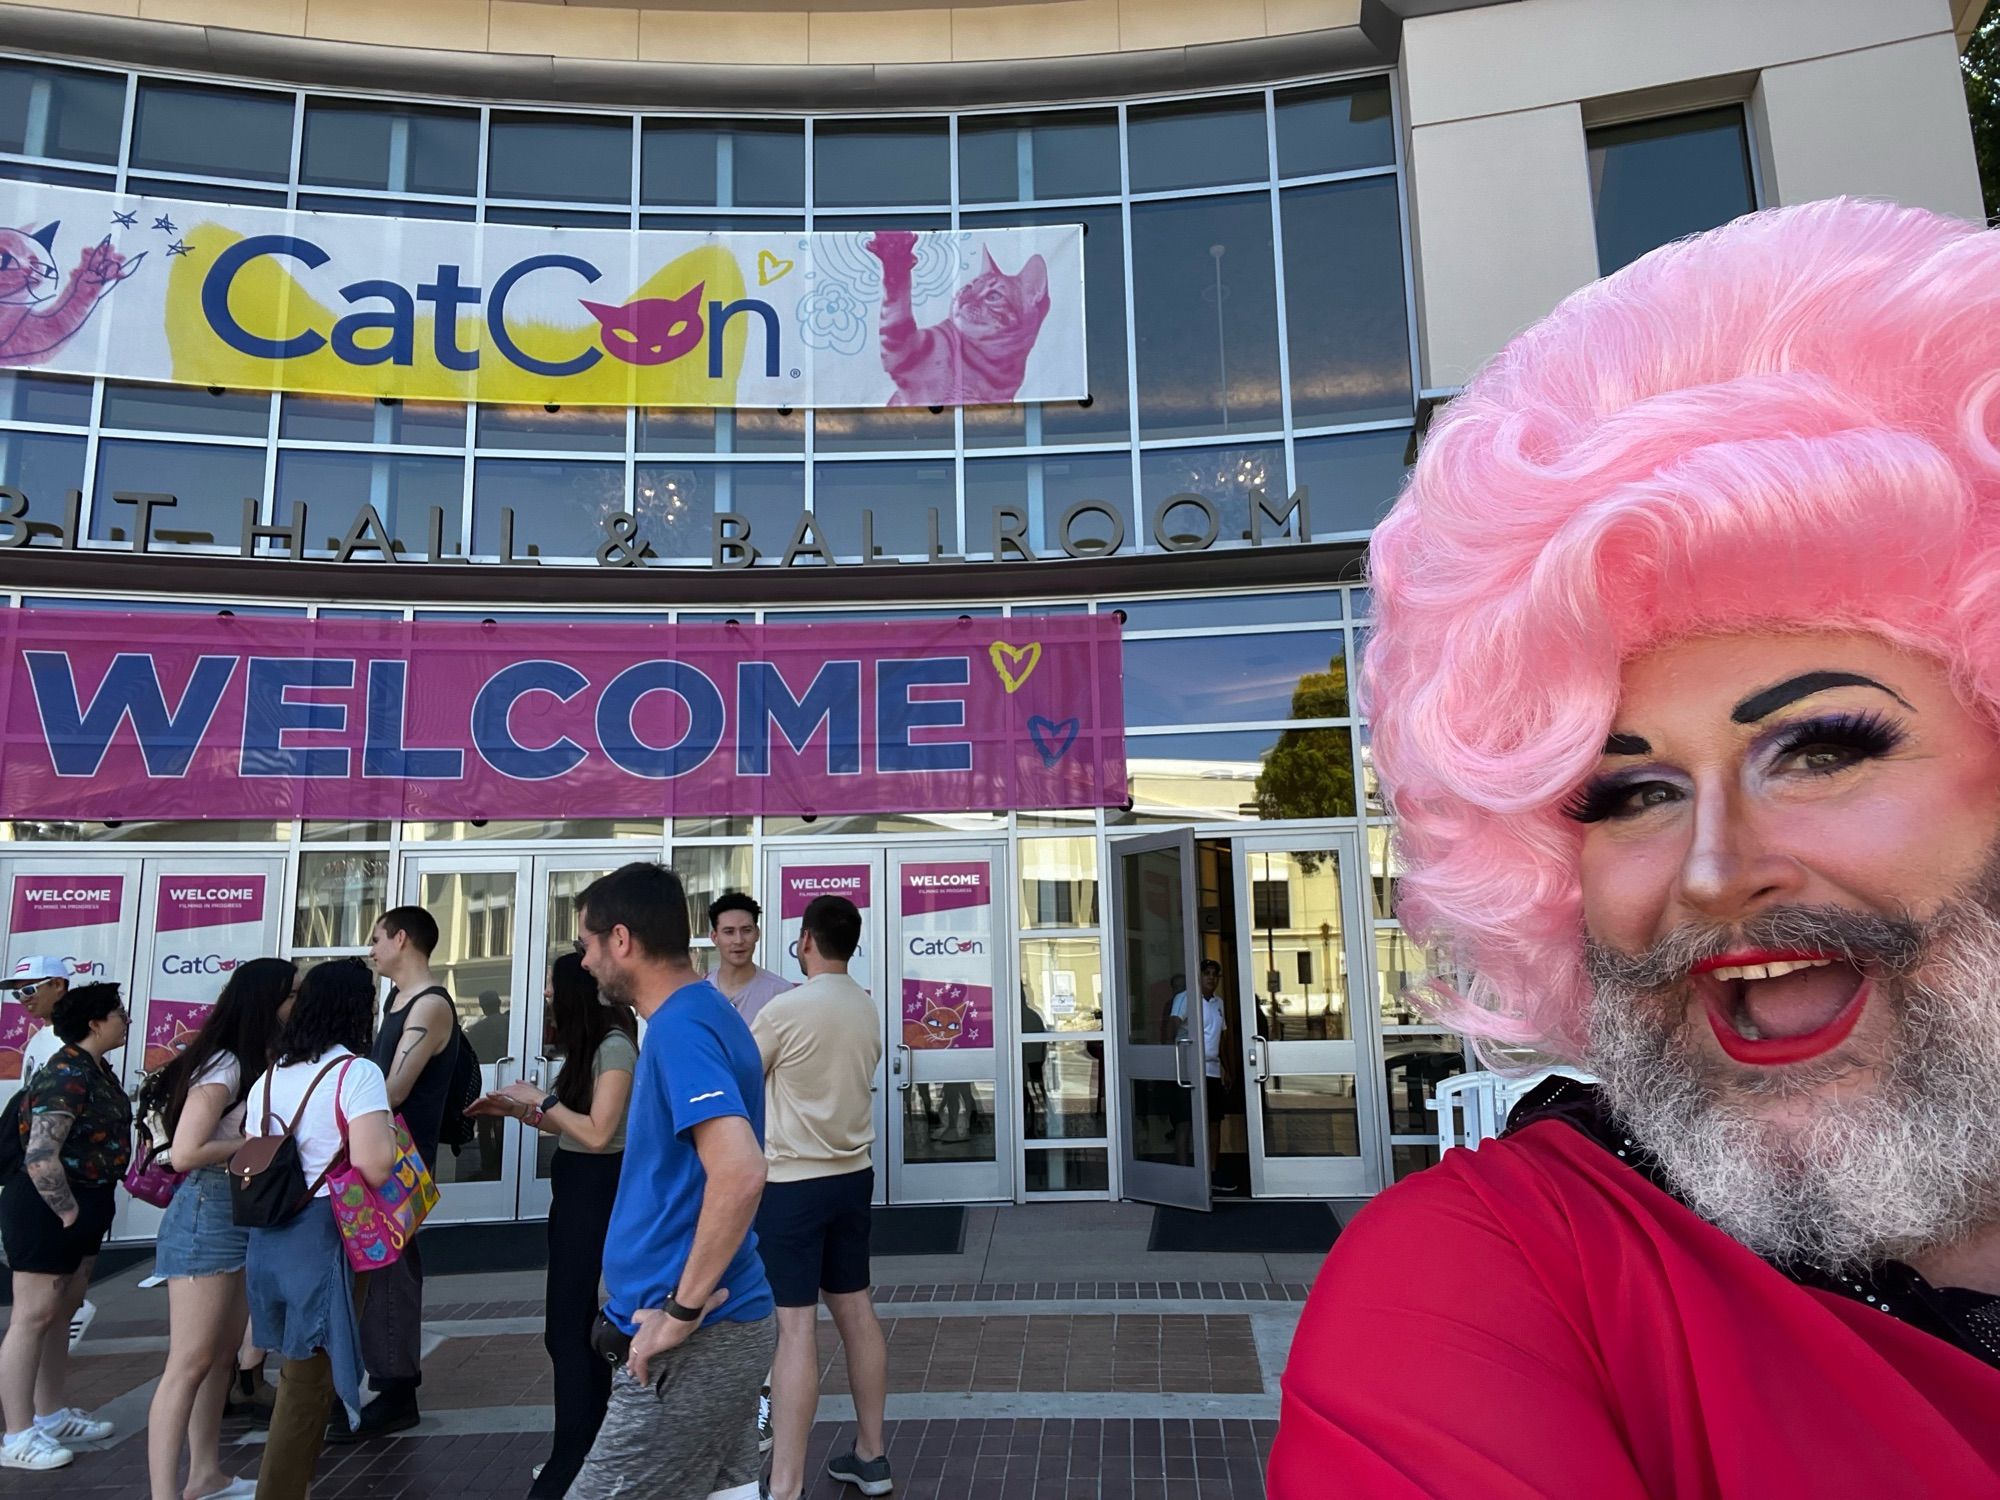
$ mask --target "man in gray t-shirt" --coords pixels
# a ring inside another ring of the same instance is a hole
[[[793,983],[755,963],[755,952],[761,937],[761,907],[749,894],[733,890],[718,897],[708,908],[711,938],[720,962],[710,979],[738,1011],[747,1025],[773,997],[795,987]]]

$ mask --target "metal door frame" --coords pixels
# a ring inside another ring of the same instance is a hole
[[[1378,1192],[1385,1182],[1388,1138],[1382,1046],[1374,978],[1373,927],[1362,841],[1358,830],[1343,830],[1236,836],[1239,1034],[1253,1197],[1361,1197]],[[1345,1040],[1272,1041],[1258,1034],[1251,858],[1258,853],[1291,853],[1332,849],[1339,861],[1343,956],[1346,962],[1349,1039]],[[1352,1158],[1271,1158],[1265,1153],[1261,1093],[1266,1078],[1351,1073],[1356,1079],[1358,1154]]]
[[[1119,1127],[1118,1142],[1123,1195],[1126,1199],[1207,1211],[1210,1207],[1211,1175],[1207,1134],[1206,1062],[1198,1017],[1178,1043],[1133,1043],[1129,1013],[1133,1000],[1126,938],[1127,860],[1132,857],[1170,849],[1179,855],[1181,876],[1182,972],[1191,995],[1198,992],[1200,946],[1195,834],[1190,828],[1107,839],[1111,905],[1103,933],[1111,949],[1112,1015],[1115,1025]],[[1193,1164],[1175,1165],[1137,1160],[1135,1137],[1136,1116],[1129,1092],[1138,1081],[1164,1081],[1170,1077],[1190,1094]],[[1172,1054],[1170,1068],[1162,1054]]]

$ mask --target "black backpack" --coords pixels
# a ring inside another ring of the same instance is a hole
[[[455,1054],[439,1132],[439,1144],[451,1147],[456,1155],[475,1138],[475,1122],[464,1112],[484,1094],[480,1060],[462,1028],[454,1025]]]

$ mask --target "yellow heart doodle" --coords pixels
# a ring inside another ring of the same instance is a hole
[[[1042,652],[1041,642],[1032,642],[1023,647],[1015,647],[1005,642],[995,641],[989,648],[990,659],[1008,695],[1014,694],[1027,680],[1038,665]],[[1018,672],[1010,671],[1010,665],[1018,668]]]
[[[778,257],[770,250],[761,250],[758,257],[758,277],[760,286],[768,286],[791,272],[795,266],[795,260]]]

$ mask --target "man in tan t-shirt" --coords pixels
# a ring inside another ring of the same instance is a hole
[[[806,983],[768,1000],[751,1023],[765,1069],[767,1182],[756,1220],[757,1240],[777,1307],[779,1342],[771,1380],[772,1464],[768,1494],[775,1500],[797,1500],[804,1488],[805,1453],[820,1394],[815,1339],[816,1306],[823,1296],[841,1337],[857,1415],[854,1447],[828,1461],[827,1473],[873,1497],[893,1489],[882,1429],[886,1390],[886,1343],[869,1294],[874,1077],[883,1053],[881,1007],[846,971],[863,928],[859,910],[843,896],[821,896],[803,912],[798,954]]]

